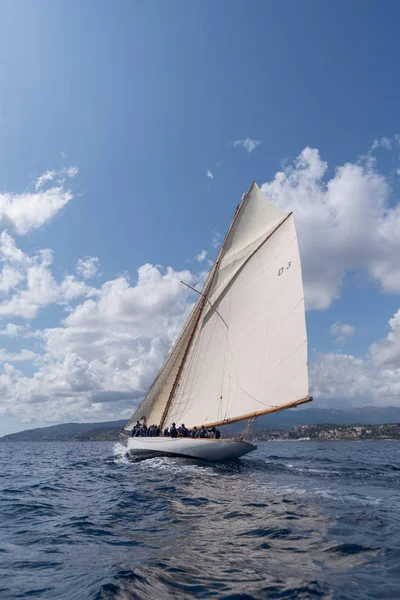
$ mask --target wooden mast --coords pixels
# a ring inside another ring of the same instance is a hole
[[[170,393],[160,422],[160,429],[163,429],[168,412],[177,387],[191,347],[197,327],[199,323],[205,304],[208,299],[207,294],[211,287],[221,259],[225,244],[235,222],[239,213],[255,182],[253,181],[246,193],[243,196],[241,203],[237,207],[231,222],[213,266],[208,283],[207,282],[201,294],[203,297],[204,295],[194,327],[180,365]]]

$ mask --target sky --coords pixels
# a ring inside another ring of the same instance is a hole
[[[205,277],[239,200],[254,179],[274,204],[294,212],[302,259],[307,315],[311,390],[317,406],[400,406],[400,87],[398,76],[400,3],[393,1],[318,2],[210,0],[132,0],[81,2],[77,0],[3,0],[0,11],[0,435],[26,428],[69,421],[97,421],[128,418],[152,381],[194,298],[180,280],[193,284]]]

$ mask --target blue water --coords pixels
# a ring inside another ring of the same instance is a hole
[[[221,598],[228,599],[339,599],[400,598],[400,443],[324,443],[302,442],[260,443],[258,451],[236,463],[215,465],[181,459],[159,458],[137,462],[128,459],[119,444],[99,443],[23,443],[0,444],[0,599],[11,600],[21,598],[100,600]]]

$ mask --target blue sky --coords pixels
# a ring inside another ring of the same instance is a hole
[[[175,325],[186,299],[176,288],[174,276],[185,270],[194,279],[207,263],[193,260],[203,249],[213,259],[213,231],[223,234],[242,194],[254,178],[280,205],[299,211],[300,189],[329,206],[319,222],[311,204],[298,222],[310,296],[308,318],[311,380],[323,404],[332,396],[347,396],[339,384],[347,381],[350,403],[399,404],[400,392],[396,387],[400,366],[400,317],[389,325],[399,309],[400,273],[395,271],[400,228],[395,209],[399,198],[399,85],[396,79],[400,46],[398,27],[400,8],[398,2],[346,2],[133,1],[82,3],[74,0],[3,1],[0,8],[0,190],[18,199],[24,212],[40,175],[55,172],[38,190],[51,190],[58,206],[35,220],[18,214],[26,226],[4,219],[0,223],[27,258],[2,297],[2,330],[10,323],[26,329],[10,330],[0,340],[4,350],[0,433],[59,420],[95,420],[125,416],[150,381],[158,358],[168,345],[168,336],[160,337],[156,326]],[[128,346],[119,355],[111,332],[124,327],[126,306],[136,298],[137,269],[146,264],[172,268],[173,274],[162,281],[154,314],[147,329],[130,331],[144,346]],[[360,200],[354,230],[363,231],[362,212],[370,215],[364,231],[380,233],[372,244],[327,221],[335,210],[350,217],[355,196]],[[326,292],[333,278],[324,266],[314,269],[311,253],[318,252],[339,281],[335,292]],[[91,309],[100,330],[77,334],[72,328],[80,328]],[[139,352],[143,364],[140,373],[127,363]],[[52,250],[52,266],[44,265],[38,251]],[[99,259],[86,264],[86,277],[75,270],[78,260]],[[276,172],[285,172],[288,179],[285,189],[276,184]],[[249,139],[260,142],[252,151],[234,141]],[[326,194],[331,181],[336,182],[340,201]],[[108,295],[121,300],[119,307],[106,309]],[[354,168],[335,181],[339,170],[350,163]],[[24,348],[36,355],[12,360]],[[144,353],[158,347],[153,364]],[[40,263],[40,277],[32,284],[33,270]],[[300,172],[310,173],[306,183],[295,179]],[[305,148],[315,149],[316,154],[301,155]],[[115,397],[107,403],[102,396],[113,392]],[[39,197],[39,202],[52,204],[48,196]],[[109,283],[119,278],[118,291]],[[324,160],[327,164],[322,176],[318,175]],[[119,324],[107,319],[111,312]]]

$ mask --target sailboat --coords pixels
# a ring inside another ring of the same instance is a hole
[[[273,206],[254,181],[237,208],[218,254],[201,291],[196,290],[198,298],[177,340],[144,399],[120,434],[129,449],[133,454],[182,456],[216,461],[238,458],[256,449],[255,445],[241,439],[205,439],[181,437],[131,437],[136,421],[159,425],[161,431],[175,423],[191,429],[204,426],[208,429],[242,421],[252,422],[259,416],[295,407],[310,401],[308,382],[306,322],[300,258],[293,215]]]

